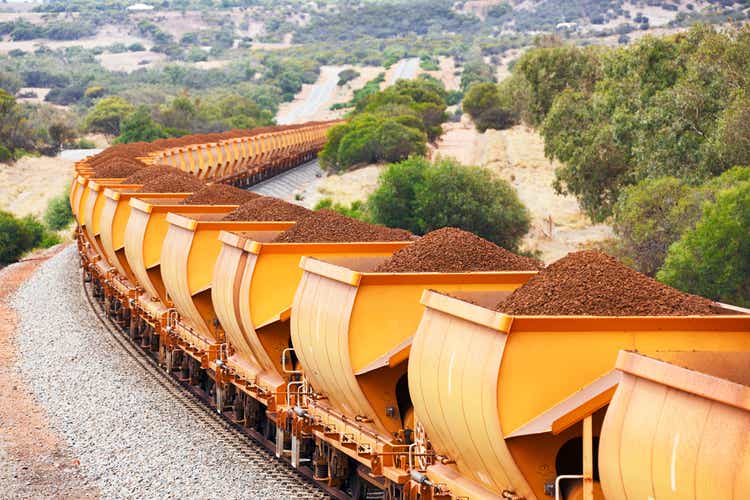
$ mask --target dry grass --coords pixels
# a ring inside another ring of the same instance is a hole
[[[539,251],[543,260],[549,262],[556,260],[569,252],[588,247],[612,236],[611,228],[603,224],[592,224],[582,212],[575,197],[556,194],[553,188],[554,172],[559,165],[545,158],[543,139],[534,131],[523,126],[501,131],[491,130],[479,135],[467,120],[460,124],[445,124],[446,131],[432,157],[451,156],[466,164],[475,164],[491,169],[514,186],[520,199],[530,210],[532,217],[532,228],[524,240],[524,246],[530,250]]]
[[[8,211],[19,216],[23,216],[31,214],[39,216],[43,214],[50,199],[62,193],[65,188],[73,177],[73,161],[58,158],[42,157],[35,158],[27,157],[21,159],[13,165],[0,164],[0,209]]]

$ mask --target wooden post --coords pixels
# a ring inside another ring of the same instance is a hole
[[[583,421],[583,500],[594,500],[593,487],[593,448],[592,425],[592,416],[588,415]]]

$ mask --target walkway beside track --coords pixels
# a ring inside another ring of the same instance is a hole
[[[313,183],[324,174],[316,159],[300,166],[296,167],[255,185],[250,188],[250,191],[266,196],[271,196],[294,202],[294,195],[306,187]]]

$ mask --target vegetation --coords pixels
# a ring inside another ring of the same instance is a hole
[[[333,110],[343,109],[355,107],[362,101],[370,95],[380,91],[380,86],[385,80],[385,73],[379,73],[375,78],[367,82],[362,88],[355,90],[352,100],[348,102],[335,104],[330,108]]]
[[[61,230],[69,226],[74,220],[68,195],[69,188],[66,188],[63,193],[57,196],[50,201],[44,214],[44,223],[52,230]]]
[[[507,249],[517,251],[521,238],[529,231],[530,217],[527,210],[519,200],[513,188],[505,181],[496,177],[488,169],[464,166],[449,158],[432,163],[423,158],[413,157],[402,162],[391,165],[381,174],[376,191],[369,197],[368,204],[372,220],[391,227],[399,227],[420,234],[451,225],[473,232]]]
[[[745,95],[750,57],[750,27],[720,32],[708,26],[698,26],[687,32],[664,38],[646,38],[630,46],[612,49],[564,46],[536,48],[525,53],[514,66],[512,79],[501,89],[501,98],[517,104],[516,116],[540,127],[545,140],[545,154],[564,163],[557,175],[557,190],[575,195],[591,218],[600,221],[610,216],[623,189],[644,179],[673,176],[697,185],[737,164],[750,164],[750,102]]]
[[[329,131],[327,144],[319,155],[322,167],[331,170],[342,170],[357,164],[380,162],[392,162],[402,160],[411,155],[421,155],[425,153],[427,140],[434,140],[441,132],[441,123],[447,119],[446,113],[445,90],[433,80],[420,78],[416,80],[400,80],[394,85],[382,91],[370,94],[358,100],[349,122],[333,128]]]
[[[671,246],[663,267],[657,275],[659,279],[673,286],[694,293],[742,306],[750,306],[750,182],[744,181],[719,193],[715,201],[706,205],[702,215],[695,228],[686,232],[677,243]]]
[[[294,43],[321,41],[337,42],[360,39],[369,36],[380,39],[397,37],[411,33],[422,35],[432,32],[462,32],[479,28],[480,21],[476,17],[463,15],[452,9],[453,4],[451,0],[416,0],[408,3],[391,1],[375,2],[342,2],[334,12],[322,12],[309,23],[296,31],[294,35]]]
[[[30,216],[19,218],[8,212],[0,211],[0,265],[6,265],[15,262],[25,253],[35,248],[41,247],[45,248],[59,243],[61,239],[57,235],[48,231],[42,223]]]
[[[33,24],[23,19],[6,22],[0,22],[0,35],[8,35],[14,41],[19,41],[40,39],[61,40],[76,40],[88,36],[94,35],[96,31],[95,25],[87,20],[78,21],[78,22],[59,20],[55,20],[45,25]]]
[[[365,203],[360,200],[356,200],[349,205],[346,205],[338,203],[334,203],[331,198],[323,198],[314,206],[314,210],[325,209],[333,210],[347,216],[362,220],[369,221],[369,214]]]
[[[342,86],[355,79],[361,75],[358,71],[351,69],[346,69],[339,72],[338,76],[339,78],[337,84],[338,86]]]
[[[133,111],[133,105],[121,97],[115,96],[99,99],[84,120],[84,125],[87,130],[91,132],[99,132],[111,136],[115,136],[119,134],[122,120]]]
[[[135,110],[122,119],[121,132],[114,142],[117,143],[129,143],[142,141],[147,142],[158,139],[170,137],[170,135],[166,129],[152,119],[146,106],[140,106]],[[175,135],[181,135],[178,131]]]
[[[495,129],[504,129],[509,127],[516,123],[517,119],[510,105],[503,101],[497,85],[487,82],[474,84],[470,87],[463,100],[463,110],[467,112],[471,117],[477,129],[482,132],[490,128]]]

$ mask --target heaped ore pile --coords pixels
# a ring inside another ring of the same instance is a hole
[[[223,184],[211,184],[199,190],[182,200],[181,204],[200,205],[239,205],[259,197],[260,195],[231,186]]]
[[[229,221],[296,221],[307,216],[313,212],[303,207],[289,203],[277,198],[271,197],[258,197],[254,199],[244,203],[236,209],[225,216],[222,220]]]
[[[656,316],[710,315],[720,313],[719,308],[710,300],[678,291],[625,266],[612,257],[597,251],[582,251],[569,254],[541,271],[497,306],[497,310],[507,314],[524,315]]]
[[[345,216],[333,211],[324,209],[313,212],[277,237],[275,242],[346,242],[369,241],[399,241],[410,240],[414,237],[410,232],[400,229],[394,229],[364,222]]]
[[[166,175],[155,177],[146,181],[138,191],[148,193],[182,193],[195,192],[201,189],[205,186],[204,182],[192,176],[186,176],[175,174],[166,174]]]
[[[536,271],[543,267],[542,263],[534,259],[517,255],[494,244],[472,233],[451,227],[446,227],[428,233],[410,245],[399,250],[377,268],[375,272],[441,272],[446,273],[492,271]]]
[[[154,166],[141,168],[130,175],[122,182],[125,184],[142,184],[147,181],[154,178],[169,174],[188,176],[192,176],[189,173],[176,168],[164,165],[158,165]]]
[[[118,158],[108,163],[95,167],[93,174],[93,178],[126,178],[144,167],[142,163],[136,161],[122,158]]]

